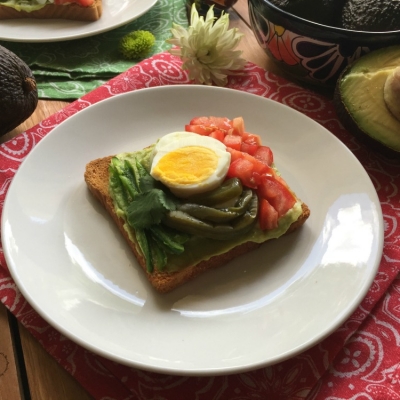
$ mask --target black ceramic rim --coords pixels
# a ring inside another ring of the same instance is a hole
[[[268,7],[272,9],[275,13],[280,14],[285,17],[289,20],[294,23],[303,23],[311,27],[319,28],[323,28],[334,33],[342,35],[345,34],[352,34],[366,38],[371,35],[375,36],[377,35],[382,36],[399,35],[400,38],[400,30],[390,31],[365,31],[351,30],[322,24],[308,20],[302,18],[281,9],[267,0],[257,0],[263,3]],[[249,3],[253,3],[253,0],[248,0]],[[257,7],[255,4],[254,6],[256,9]]]

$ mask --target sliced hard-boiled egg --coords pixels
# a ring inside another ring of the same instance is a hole
[[[186,132],[175,132],[164,136],[159,140],[155,146],[153,153],[153,157],[150,174],[157,180],[161,182],[169,188],[176,196],[185,197],[215,189],[219,186],[224,179],[229,168],[231,156],[223,143],[211,137],[203,136],[194,133]]]

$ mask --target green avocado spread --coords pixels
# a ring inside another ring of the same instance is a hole
[[[54,3],[54,0],[0,0],[0,5],[5,6],[11,7],[17,10],[18,11],[24,11],[29,12],[38,10],[42,8],[46,5]]]
[[[146,255],[152,259],[151,251],[153,251],[159,241],[151,242],[151,236],[148,229],[142,229],[152,224],[150,230],[163,224],[164,219],[161,214],[150,209],[140,209],[133,218],[129,213],[133,212],[132,207],[126,206],[130,193],[133,197],[137,196],[141,200],[140,207],[150,204],[158,204],[153,208],[161,208],[169,212],[176,210],[175,201],[158,194],[162,191],[157,186],[153,187],[149,177],[153,146],[133,153],[121,153],[114,158],[110,166],[110,180],[109,191],[114,203],[116,213],[126,221],[124,227],[132,241],[136,244],[138,249],[146,260]],[[154,256],[158,259],[164,258],[163,267],[155,269],[171,272],[176,271],[209,259],[214,256],[222,254],[241,244],[251,241],[261,243],[269,239],[277,238],[283,235],[293,222],[297,220],[302,213],[301,203],[299,201],[285,215],[281,216],[276,229],[261,231],[256,217],[249,229],[241,231],[227,240],[219,240],[194,234],[179,236],[168,230],[163,232],[171,235],[172,248],[168,242],[169,251],[160,256],[159,252]],[[115,169],[119,169],[119,178],[122,183],[132,179],[133,185],[115,185]],[[141,183],[135,177],[135,170],[144,182],[142,186],[146,186],[145,193],[141,193]],[[131,227],[135,222],[130,222],[130,218],[134,220],[137,218],[141,220],[146,218],[146,221],[140,221],[140,226]],[[154,267],[147,265],[147,271],[152,272]],[[138,165],[143,167],[143,173],[137,171]],[[250,208],[246,214],[247,219],[251,212]],[[133,165],[133,168],[122,168],[125,166]],[[130,169],[134,172],[130,179]],[[169,190],[164,187],[164,192]],[[146,201],[142,200],[146,195]],[[164,234],[164,243],[166,242]]]

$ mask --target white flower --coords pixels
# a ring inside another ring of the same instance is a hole
[[[173,24],[171,31],[173,37],[166,41],[175,46],[168,51],[172,54],[179,56],[183,62],[182,68],[188,71],[189,78],[197,83],[210,85],[214,83],[219,86],[225,86],[227,82],[227,76],[234,71],[242,69],[247,62],[241,57],[242,51],[238,50],[234,50],[239,43],[243,35],[235,28],[229,30],[229,14],[223,12],[219,19],[214,17],[213,5],[209,9],[204,20],[204,16],[199,16],[194,3],[191,10],[191,23],[187,30],[179,25]]]

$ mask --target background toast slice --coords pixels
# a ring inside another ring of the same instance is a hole
[[[87,21],[96,21],[102,16],[102,0],[95,0],[92,6],[87,7],[83,7],[75,3],[64,5],[49,4],[38,10],[29,12],[16,10],[12,7],[0,5],[0,20],[9,19],[31,18],[44,19],[65,19]]]
[[[240,255],[244,254],[254,249],[258,248],[261,244],[252,242],[247,242],[238,246],[223,254],[211,257],[209,260],[187,267],[182,270],[174,272],[162,272],[156,271],[149,273],[146,271],[145,260],[138,249],[137,244],[130,240],[128,235],[123,226],[124,222],[122,218],[118,217],[114,210],[113,201],[109,194],[108,186],[109,184],[109,174],[108,170],[112,156],[106,157],[94,160],[88,163],[85,170],[84,177],[88,187],[91,192],[100,202],[112,217],[137,259],[146,274],[148,279],[157,292],[164,293],[170,292],[177,287],[190,280],[207,270],[219,267]],[[306,204],[302,203],[302,213],[298,219],[289,228],[285,234],[292,232],[304,224],[310,214],[310,210]]]

